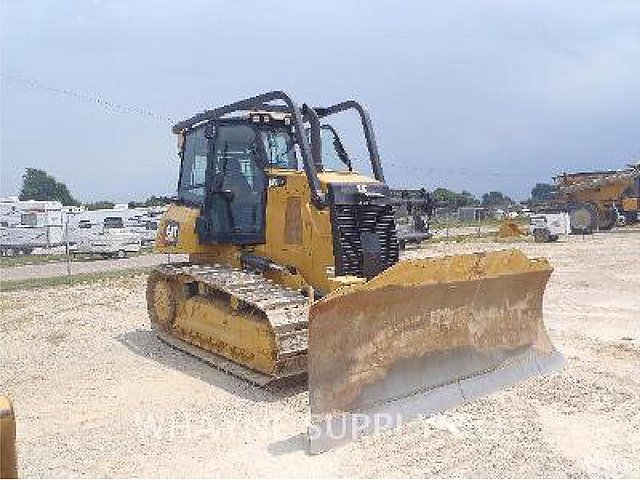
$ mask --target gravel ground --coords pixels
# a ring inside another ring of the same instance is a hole
[[[169,257],[165,254],[146,254],[123,259],[112,259],[85,261],[75,261],[71,263],[70,269],[72,274],[80,274],[100,272],[153,266],[167,262]],[[54,263],[46,263],[13,267],[0,268],[0,279],[4,281],[7,280],[22,280],[38,278],[47,278],[67,275],[67,262],[56,262]],[[187,256],[183,255],[171,255],[171,261],[181,261],[186,260]]]
[[[102,280],[92,284],[2,293],[0,389],[14,399],[18,425],[19,468],[22,476],[157,477],[346,477],[460,476],[465,477],[640,477],[640,231],[569,238],[555,244],[502,243],[436,244],[408,252],[409,257],[502,248],[514,245],[531,254],[548,256],[556,268],[545,297],[545,319],[554,342],[567,358],[565,371],[555,376],[531,380],[471,404],[345,446],[322,455],[309,456],[303,451],[308,399],[304,386],[293,384],[269,392],[245,384],[159,342],[149,331],[144,298],[145,276]]]

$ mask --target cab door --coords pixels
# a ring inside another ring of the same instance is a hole
[[[203,243],[264,244],[265,235],[266,176],[260,162],[260,152],[257,133],[250,125],[238,123],[218,124],[209,135],[209,149],[207,157],[207,170],[205,186],[205,197],[201,216],[198,222],[198,232]]]

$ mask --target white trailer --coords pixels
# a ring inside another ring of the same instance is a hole
[[[49,248],[63,245],[65,241],[64,231],[65,227],[65,217],[62,204],[56,201],[21,201],[14,198],[0,200],[0,254],[5,255],[30,254],[35,248]]]
[[[149,244],[154,242],[156,237],[159,223],[162,216],[166,210],[166,207],[150,207],[148,208],[144,208],[134,209],[136,212],[125,222],[125,226],[140,235],[143,244]]]
[[[107,229],[112,228],[119,228],[124,229],[131,216],[136,212],[126,208],[114,208],[112,209],[86,210],[78,212],[70,212],[68,215],[68,239],[70,244],[74,244],[85,240],[90,237],[103,232]]]
[[[95,233],[83,238],[69,248],[72,255],[87,254],[94,254],[106,257],[125,258],[131,253],[141,252],[141,241],[140,236],[123,228],[106,228],[103,232]]]
[[[141,251],[141,235],[130,227],[131,218],[138,214],[137,209],[129,209],[124,206],[118,208],[94,210],[86,210],[82,212],[69,214],[68,236],[71,246],[69,251],[73,254],[97,254],[106,257],[124,257],[131,253]]]

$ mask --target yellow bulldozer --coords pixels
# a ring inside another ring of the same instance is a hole
[[[530,259],[516,250],[401,261],[389,189],[385,181],[369,113],[358,103],[350,100],[327,107],[298,106],[287,93],[275,91],[206,111],[175,125],[181,160],[177,199],[160,222],[156,244],[157,252],[189,254],[189,262],[161,265],[148,276],[147,300],[151,324],[161,339],[226,371],[261,386],[283,378],[307,375],[310,401],[309,452],[318,453],[350,439],[455,406],[532,376],[556,370],[562,366],[562,356],[552,345],[542,321],[542,297],[552,269],[545,259]],[[343,112],[355,113],[359,117],[369,159],[358,166],[328,118]]]

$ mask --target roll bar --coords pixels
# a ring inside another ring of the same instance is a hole
[[[217,108],[203,112],[174,125],[172,131],[177,134],[205,122],[216,119],[234,112],[258,109],[274,110],[273,106],[265,105],[269,102],[280,101],[285,103],[286,109],[277,109],[291,114],[295,137],[301,151],[305,172],[311,193],[311,200],[319,209],[325,205],[325,195],[321,188],[312,154],[305,133],[303,117],[299,107],[284,91],[272,91]]]
[[[311,200],[317,207],[321,208],[326,204],[325,195],[321,188],[317,173],[322,170],[322,158],[320,126],[320,118],[351,109],[355,109],[359,114],[365,137],[374,176],[379,182],[384,182],[384,178],[372,125],[368,113],[364,107],[354,100],[345,101],[328,107],[318,107],[312,108],[304,104],[301,110],[288,94],[282,91],[272,91],[200,113],[186,120],[176,123],[172,129],[173,133],[177,134],[206,122],[217,119],[234,112],[254,110],[260,110],[273,111],[291,114],[295,137],[300,148],[305,172],[311,193]],[[305,134],[304,122],[309,122],[311,139],[311,146]],[[269,105],[274,101],[281,101],[285,105]]]
[[[355,109],[359,115],[363,129],[374,177],[380,182],[384,182],[384,176],[379,156],[377,144],[370,117],[366,109],[359,103],[353,100],[349,100],[325,108],[321,107],[315,107],[314,109],[320,119],[321,118],[351,109]]]

